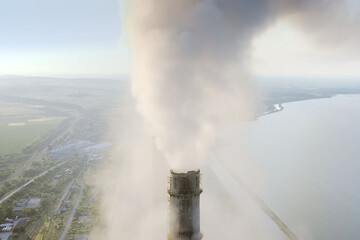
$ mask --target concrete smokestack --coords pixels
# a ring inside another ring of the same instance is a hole
[[[200,195],[203,191],[200,187],[200,170],[194,171],[189,171],[186,173],[176,173],[171,170],[171,175],[169,183],[170,184],[168,192],[170,196],[170,226],[168,240],[198,240],[202,239],[202,235],[200,232]]]

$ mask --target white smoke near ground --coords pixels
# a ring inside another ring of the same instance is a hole
[[[258,216],[251,200],[243,202],[242,207],[237,204],[207,163],[207,159],[215,144],[219,143],[218,136],[224,127],[253,119],[257,114],[257,93],[249,78],[247,61],[251,54],[251,41],[259,33],[263,31],[279,18],[286,18],[310,32],[317,32],[314,36],[318,39],[329,38],[339,30],[342,23],[347,25],[343,28],[346,36],[354,36],[351,41],[357,38],[357,34],[351,35],[351,30],[358,22],[358,14],[351,19],[342,16],[348,11],[338,7],[343,1],[249,0],[132,0],[127,2],[128,12],[127,22],[133,57],[132,90],[137,111],[128,111],[115,118],[110,125],[112,134],[118,137],[117,148],[98,175],[94,185],[102,190],[102,224],[91,233],[91,239],[166,239],[168,227],[167,218],[167,198],[166,187],[169,170],[184,171],[202,168],[205,190],[202,196],[201,226],[207,239],[238,239],[240,236],[245,239],[282,239],[280,232],[274,232],[275,226]],[[223,154],[222,159],[225,167],[236,173],[256,175],[248,172],[252,163],[245,156],[240,145],[234,151]],[[334,39],[334,43],[342,39]]]
[[[167,185],[168,166],[161,156],[158,156],[153,143],[152,137],[145,132],[142,119],[133,111],[133,107],[125,104],[121,103],[123,107],[116,109],[111,121],[111,126],[117,126],[115,131],[111,133],[109,137],[113,137],[116,148],[104,163],[94,181],[94,180],[87,182],[94,187],[96,191],[100,191],[101,208],[101,215],[99,221],[95,228],[90,235],[90,239],[165,239],[167,232],[167,212],[168,206],[166,189]]]

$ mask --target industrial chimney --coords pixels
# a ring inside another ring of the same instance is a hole
[[[200,232],[200,195],[203,191],[200,187],[200,170],[194,171],[189,171],[186,173],[176,173],[171,170],[171,175],[169,183],[170,184],[168,192],[170,196],[170,219],[169,240],[198,240],[202,239],[202,235]]]

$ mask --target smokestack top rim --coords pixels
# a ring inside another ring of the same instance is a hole
[[[175,172],[175,170],[171,169],[170,172],[172,175],[180,175],[178,176],[184,175],[182,176],[189,175],[196,175],[200,174],[200,169],[188,171],[186,173],[184,172]]]

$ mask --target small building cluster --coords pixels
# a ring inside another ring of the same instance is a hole
[[[27,214],[24,211],[24,209],[33,209],[36,211],[38,211],[40,204],[41,199],[40,198],[30,197],[27,199],[23,199],[18,202],[15,206],[13,210],[13,212],[15,216],[23,217]]]
[[[54,213],[56,215],[58,215],[70,208],[72,207],[72,204],[70,200],[69,200],[72,193],[78,190],[78,188],[73,180],[68,186],[68,187],[61,199],[58,206],[57,207]]]
[[[79,141],[79,142],[72,144],[67,145],[62,147],[51,150],[51,153],[53,157],[60,157],[66,155],[64,156],[77,152],[82,149],[91,145],[92,143],[89,141]]]
[[[11,232],[13,231],[14,227],[20,227],[25,225],[25,223],[31,218],[21,218],[11,219],[7,218],[3,224],[0,224],[0,240],[2,236],[3,237],[1,233],[8,233],[12,234]],[[7,235],[5,236],[9,236],[11,235]]]
[[[12,219],[8,219],[8,217],[5,221],[5,223],[1,224],[0,223],[0,228],[1,232],[11,232],[13,228],[14,220]]]
[[[54,149],[51,150],[50,153],[53,158],[62,159],[67,157],[70,155],[74,154],[78,154],[85,155],[102,151],[112,147],[112,143],[111,142],[107,142],[98,144],[95,144],[89,141],[79,141],[79,142]]]

